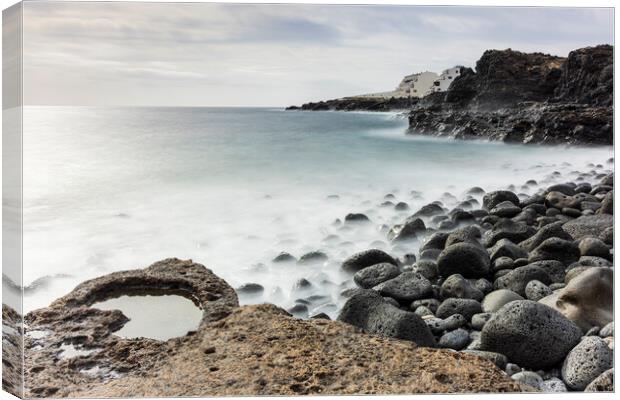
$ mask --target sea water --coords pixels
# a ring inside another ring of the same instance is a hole
[[[355,252],[372,247],[391,249],[381,225],[393,226],[426,203],[443,198],[446,206],[454,206],[446,191],[460,199],[467,188],[478,185],[489,191],[515,184],[517,193],[528,178],[546,182],[574,179],[571,170],[592,170],[590,163],[603,164],[613,155],[610,147],[589,148],[512,145],[479,141],[458,141],[406,135],[407,120],[397,113],[298,112],[274,108],[159,108],[27,107],[24,111],[24,174],[23,179],[25,311],[45,306],[86,279],[116,271],[144,267],[164,258],[192,259],[210,268],[234,287],[254,282],[264,286],[264,293],[241,297],[241,303],[272,302],[289,309],[300,298],[314,297],[308,314],[324,311],[333,317],[344,300],[338,294],[352,285],[350,277],[340,271],[341,261]],[[328,261],[313,265],[275,264],[270,261],[283,250],[297,257],[317,249],[329,255]],[[334,224],[348,213],[365,213],[372,222],[364,227],[350,227]],[[410,206],[411,210],[398,212],[392,207],[380,207],[388,194]],[[308,287],[296,287],[302,277],[312,284]]]

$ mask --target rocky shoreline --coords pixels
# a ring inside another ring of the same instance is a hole
[[[286,394],[358,394],[484,392],[538,390],[548,392],[577,391],[613,391],[613,159],[607,166],[591,164],[591,171],[575,172],[571,181],[542,186],[531,180],[522,185],[531,196],[515,189],[486,192],[480,187],[470,188],[457,206],[449,208],[441,201],[430,202],[384,233],[393,246],[406,247],[421,243],[418,253],[397,257],[377,248],[350,255],[340,266],[358,287],[340,293],[346,300],[335,322],[320,314],[304,321],[273,305],[239,306],[236,292],[225,282],[200,264],[174,259],[163,260],[145,269],[114,273],[83,283],[48,307],[25,315],[25,350],[26,397],[81,397]],[[203,310],[203,319],[196,331],[164,342],[150,339],[123,339],[113,334],[128,321],[120,311],[103,311],[90,306],[98,301],[123,294],[183,294]],[[3,331],[5,342],[14,343],[21,329],[18,321],[12,329]],[[61,355],[68,345],[77,353],[71,357]],[[354,214],[349,219],[364,223],[363,215]],[[10,389],[12,377],[5,377],[4,387]],[[14,314],[6,308],[2,310],[6,320]],[[20,352],[2,354],[11,364],[11,356]]]
[[[613,145],[613,45],[601,45],[574,50],[566,58],[540,53],[527,53],[511,50],[487,50],[477,62],[474,70],[466,67],[445,92],[433,93],[421,98],[393,98],[387,99],[354,97],[324,101],[288,107],[287,110],[320,111],[327,110],[350,111],[397,111],[407,110],[409,114],[408,134],[439,136],[462,139],[481,139],[520,143],[603,145]]]

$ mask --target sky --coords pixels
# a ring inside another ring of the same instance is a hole
[[[613,44],[613,10],[609,8],[536,8],[288,5],[177,3],[114,3],[26,2],[24,8],[24,103],[30,105],[233,106],[281,106],[393,89],[405,75],[428,70],[437,72],[455,65],[473,66],[486,49],[512,49],[529,52],[538,51],[564,56],[572,49],[604,43]]]

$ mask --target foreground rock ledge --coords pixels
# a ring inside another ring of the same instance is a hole
[[[47,308],[26,315],[27,330],[43,330],[51,332],[43,338],[26,337],[26,397],[108,397],[333,394],[380,394],[478,392],[502,392],[527,390],[495,367],[491,362],[478,357],[446,350],[419,348],[413,343],[366,334],[357,328],[337,321],[296,319],[278,307],[268,304],[238,307],[236,296],[230,287],[201,264],[169,258],[146,269],[117,273],[86,282]],[[119,311],[105,311],[89,308],[90,304],[112,293],[117,295],[138,291],[171,291],[194,299],[203,307],[205,316],[198,330],[183,337],[161,342],[149,339],[127,340],[112,334],[127,321]],[[62,343],[98,351],[83,356],[63,359],[57,356]],[[83,373],[97,368],[98,374]]]

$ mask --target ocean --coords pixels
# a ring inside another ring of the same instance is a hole
[[[343,301],[340,291],[354,286],[350,278],[339,270],[342,260],[357,251],[373,247],[391,249],[381,225],[393,226],[425,204],[438,199],[451,208],[459,198],[472,186],[493,190],[515,185],[515,192],[532,193],[536,188],[522,189],[524,181],[535,178],[539,183],[574,179],[573,170],[588,171],[590,163],[603,164],[613,155],[611,147],[586,148],[514,145],[476,141],[460,141],[406,135],[407,119],[397,113],[331,112],[304,112],[270,108],[26,107],[24,111],[24,286],[31,285],[24,298],[25,312],[45,306],[83,281],[114,271],[145,267],[156,261],[171,257],[190,259],[205,265],[234,287],[255,282],[266,288],[261,295],[241,296],[241,303],[271,302],[289,309],[297,299],[314,296],[307,315],[324,311],[334,318]],[[315,249],[328,254],[328,261],[313,265],[277,264],[270,261],[282,251],[298,257]],[[349,213],[365,213],[372,222],[364,227],[336,225]],[[397,211],[391,206],[379,206],[387,200],[408,203],[410,211]],[[395,255],[416,250],[416,244],[391,250]],[[304,277],[311,285],[300,287],[298,281]]]

